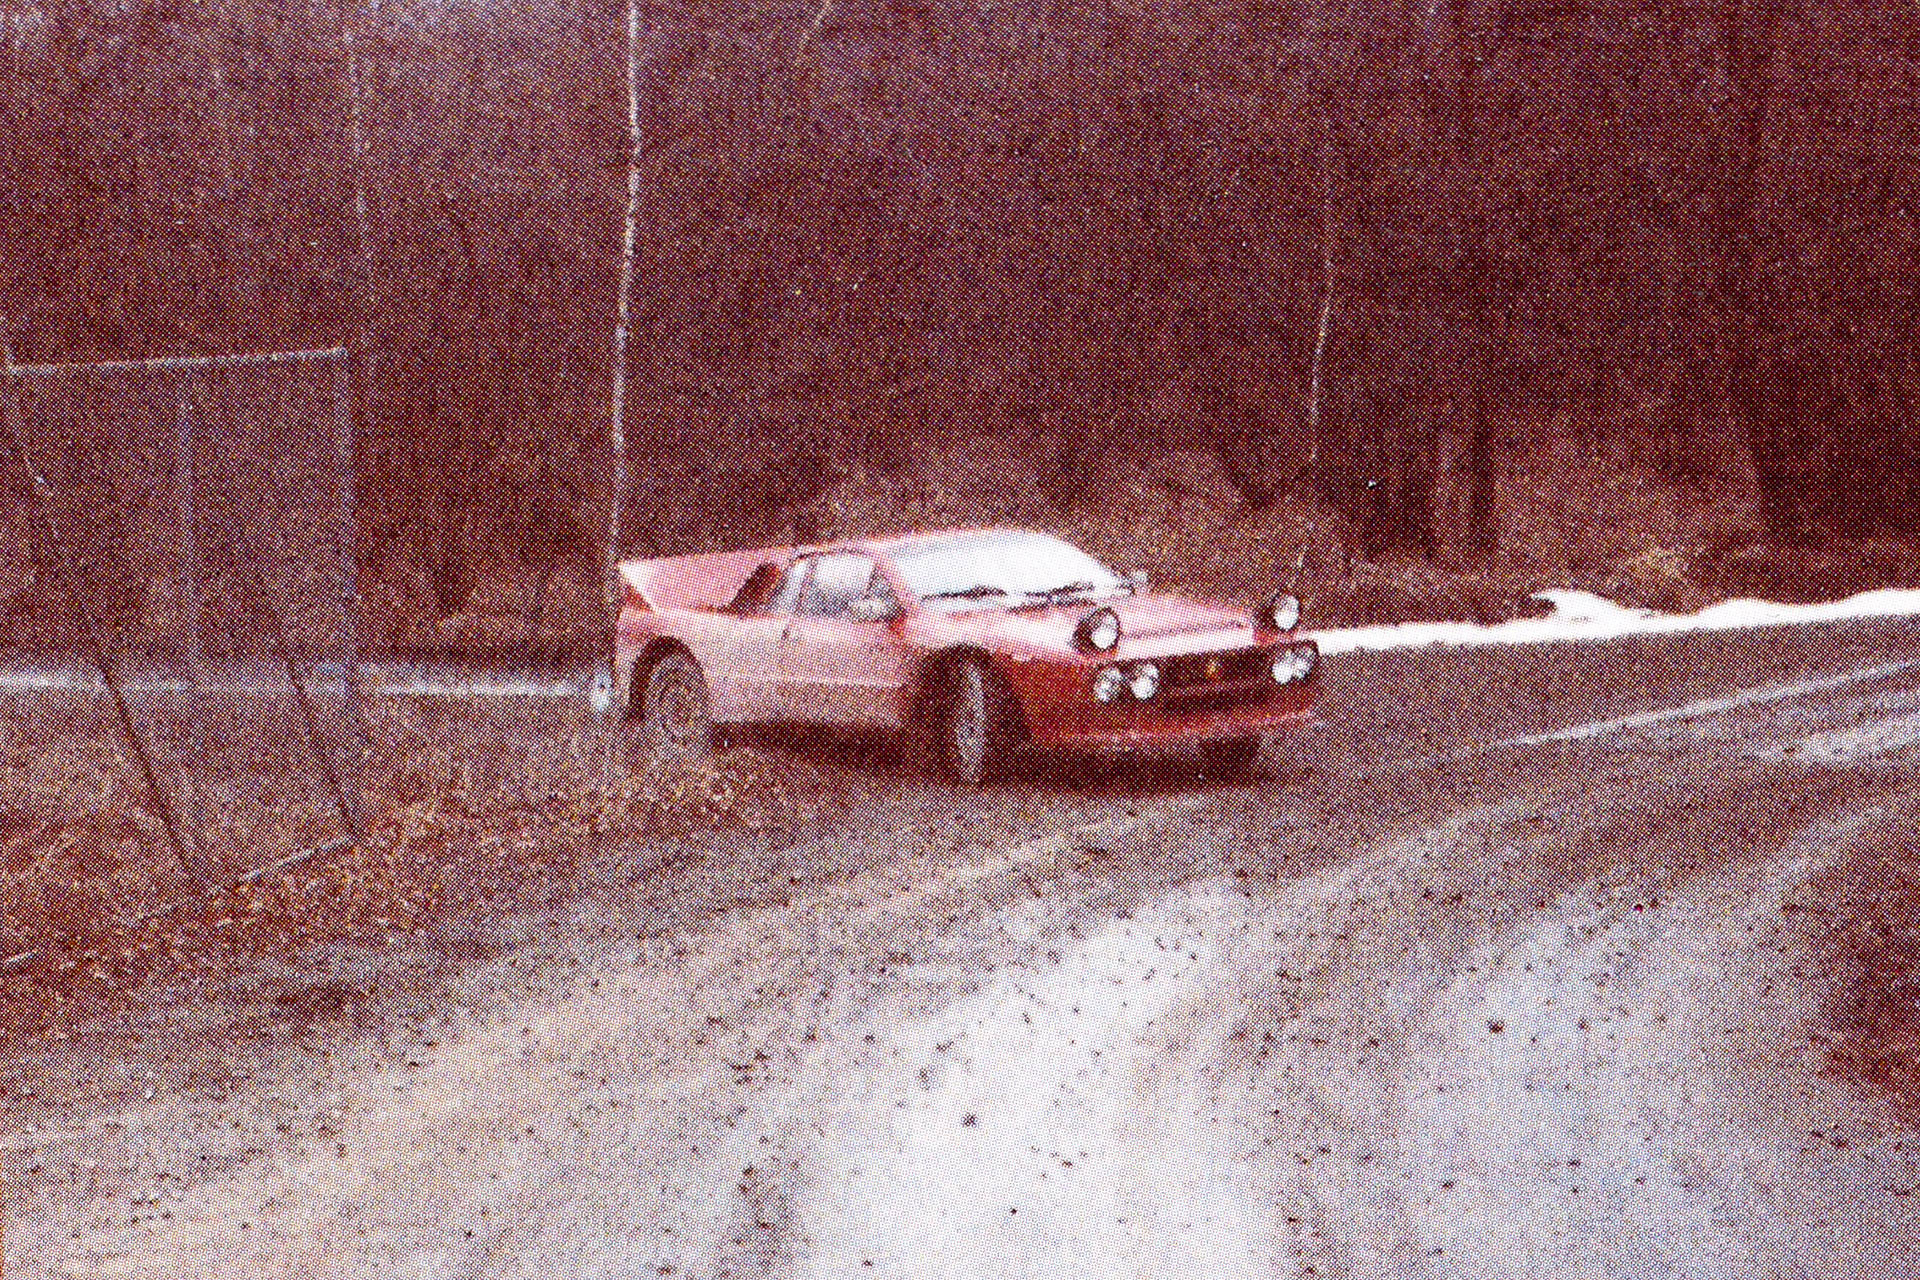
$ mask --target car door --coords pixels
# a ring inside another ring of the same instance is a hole
[[[711,688],[714,718],[723,721],[761,721],[784,718],[780,712],[782,640],[810,564],[806,558],[788,564],[765,598],[741,602],[714,618],[711,638],[702,655]]]
[[[784,631],[780,649],[781,700],[787,717],[821,724],[895,726],[900,695],[911,674],[909,658],[892,621],[861,619],[850,614],[854,602],[872,594],[892,593],[871,556],[853,552],[829,552],[810,557],[812,562]]]

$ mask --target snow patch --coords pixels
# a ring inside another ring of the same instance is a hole
[[[564,700],[578,698],[585,687],[592,696],[605,698],[608,691],[597,688],[605,674],[569,673],[546,677],[509,670],[444,664],[410,665],[368,661],[359,665],[361,692],[369,696],[464,699],[489,698]],[[96,668],[73,665],[51,666],[18,665],[0,669],[0,694],[67,693],[105,694],[108,690]],[[270,696],[290,693],[293,689],[283,667],[262,663],[222,663],[205,666],[198,688],[201,693]],[[119,670],[121,689],[129,695],[185,695],[196,688],[177,667],[144,665]],[[312,692],[337,695],[342,689],[342,665],[322,663],[301,672],[306,686]]]
[[[1434,646],[1469,647],[1605,640],[1628,636],[1728,631],[1865,619],[1920,617],[1920,590],[1888,590],[1866,592],[1841,601],[1799,605],[1744,599],[1727,600],[1690,615],[1673,615],[1626,607],[1589,593],[1569,590],[1542,591],[1531,597],[1553,609],[1551,615],[1490,625],[1466,623],[1417,623],[1325,630],[1314,634],[1324,654]]]
[[[1920,744],[1920,711],[1870,720],[1858,725],[1816,733],[1764,752],[1770,758],[1792,758],[1804,763],[1833,766],[1840,766],[1908,750]]]

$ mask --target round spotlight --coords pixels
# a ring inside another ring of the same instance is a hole
[[[1145,662],[1137,665],[1132,669],[1128,682],[1128,687],[1134,698],[1143,702],[1152,699],[1158,691],[1161,675],[1159,667],[1153,662]]]
[[[1074,642],[1084,650],[1095,652],[1108,652],[1116,647],[1122,631],[1118,615],[1110,608],[1098,608],[1081,618],[1074,631]]]
[[[1128,684],[1127,677],[1118,666],[1108,666],[1100,669],[1092,680],[1092,695],[1101,704],[1113,704],[1119,697]]]
[[[1294,595],[1277,593],[1265,600],[1260,612],[1260,623],[1278,631],[1290,631],[1299,624],[1301,613],[1300,602]]]

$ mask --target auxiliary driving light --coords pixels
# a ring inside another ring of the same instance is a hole
[[[1271,676],[1275,683],[1283,685],[1306,679],[1317,664],[1317,652],[1310,646],[1299,646],[1284,649],[1278,652],[1272,661]]]
[[[1095,676],[1092,683],[1092,692],[1095,700],[1103,704],[1111,704],[1117,700],[1128,684],[1127,676],[1116,666],[1108,666],[1101,669]]]
[[[1152,699],[1158,691],[1161,675],[1159,667],[1153,662],[1143,662],[1134,667],[1127,685],[1135,699],[1143,702]]]

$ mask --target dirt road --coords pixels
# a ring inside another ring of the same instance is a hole
[[[287,1012],[311,1006],[233,991],[11,1054],[4,1068],[10,1276],[1516,1276],[1895,1276],[1920,1274],[1920,1137],[1887,1094],[1832,1070],[1854,981],[1819,924],[1848,909],[1846,867],[1910,849],[1920,788],[1920,631],[1878,624],[1490,653],[1353,654],[1337,661],[1323,729],[1283,749],[1260,785],[1212,787],[1180,768],[1049,769],[976,798],[859,758],[838,760],[850,797],[807,830],[689,850],[655,876],[584,876],[578,896],[508,922],[498,962],[462,962],[460,938],[402,940],[351,960],[385,994],[321,1022]],[[330,970],[260,975],[280,996],[339,978]]]

